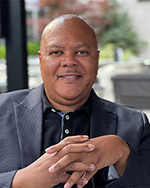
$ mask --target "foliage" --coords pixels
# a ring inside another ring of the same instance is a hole
[[[28,55],[37,55],[39,50],[40,50],[40,42],[38,41],[29,41],[27,44],[27,49]],[[6,52],[5,47],[6,46],[2,45],[0,47],[0,58],[3,59],[6,57]]]
[[[114,58],[114,48],[115,48],[114,44],[110,43],[109,43],[105,45],[101,48],[100,49],[100,62],[104,60],[102,59],[108,59],[113,60]],[[131,57],[134,57],[135,56],[135,52],[134,54],[130,49],[125,49],[124,52],[123,60],[127,60]]]
[[[112,19],[113,20],[111,25],[105,28],[101,34],[101,44],[103,45],[108,43],[112,43],[114,44],[114,48],[118,48],[120,47],[124,49],[129,49],[134,53],[138,53],[139,48],[142,43],[143,42],[139,40],[137,35],[135,31],[133,29],[130,23],[129,18],[126,12],[122,13],[116,12],[114,12],[110,15]]]
[[[111,20],[105,16],[108,12],[114,9],[114,7],[110,2],[109,0],[98,1],[92,0],[88,0],[88,3],[85,2],[87,1],[69,0],[64,0],[66,1],[60,0],[40,0],[40,6],[45,13],[46,16],[44,17],[48,18],[48,16],[50,21],[52,19],[63,14],[75,14],[79,15],[87,20],[90,25],[94,27],[97,33],[98,33],[104,28],[108,25],[111,24]]]
[[[40,50],[40,42],[38,41],[29,41],[27,44],[27,49],[28,55],[37,55],[39,50]]]
[[[2,45],[0,47],[0,59],[4,58],[3,59],[6,57],[6,52],[5,47],[6,46]]]
[[[114,57],[114,45],[112,44],[108,44],[104,45],[101,49],[100,47],[100,61],[103,59],[113,59]]]
[[[71,13],[79,15],[85,19],[94,29],[96,33],[100,46],[103,46],[109,43],[113,44],[114,49],[120,47],[124,49],[124,50],[128,49],[132,52],[134,53],[138,53],[139,48],[143,43],[139,39],[135,31],[134,31],[130,22],[130,18],[129,18],[127,13],[125,12],[120,12],[120,6],[117,2],[117,0],[103,0],[99,1],[91,0],[86,1],[74,0],[40,0],[40,5],[41,9],[44,14],[43,14],[48,21],[48,22],[55,17],[62,15],[62,14]],[[44,17],[40,19],[40,31],[42,31],[44,27],[47,23],[47,21],[43,22],[44,18]],[[32,24],[32,22],[29,23]]]
[[[136,55],[137,54],[133,52],[129,49],[125,49],[124,52],[124,60],[128,60],[135,57]]]

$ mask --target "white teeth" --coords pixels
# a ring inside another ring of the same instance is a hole
[[[65,78],[73,78],[77,76],[75,76],[65,76]]]

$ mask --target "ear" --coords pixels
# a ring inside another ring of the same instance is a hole
[[[100,50],[97,50],[98,60],[100,57]]]
[[[41,60],[42,56],[40,51],[38,51],[38,54],[40,63],[41,65]]]
[[[97,50],[97,63],[99,64],[100,52],[100,50]]]

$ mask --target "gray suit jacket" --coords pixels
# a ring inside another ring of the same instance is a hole
[[[17,170],[25,167],[40,157],[42,132],[42,100],[41,96],[43,88],[43,84],[32,90],[21,90],[0,95],[0,188],[10,188],[12,180]],[[91,119],[91,129],[90,138],[99,136],[113,134],[121,136],[124,140],[130,144],[131,148],[131,153],[126,170],[123,176],[107,185],[107,187],[150,187],[150,127],[146,118],[143,114],[132,109],[126,108],[100,98],[96,96],[94,92],[92,92],[93,100],[93,105]],[[98,172],[93,181],[93,187],[101,187],[99,180]],[[139,151],[140,155],[137,155]]]

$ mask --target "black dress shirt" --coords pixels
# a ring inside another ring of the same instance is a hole
[[[57,143],[61,140],[68,136],[77,135],[89,135],[90,133],[90,119],[92,99],[91,101],[90,97],[85,104],[80,108],[76,110],[73,112],[66,113],[66,114],[58,110],[53,108],[50,104],[46,96],[45,92],[43,92],[43,97],[42,95],[43,103],[43,124],[42,143],[41,154],[45,153],[45,149],[48,147]],[[54,187],[63,187],[63,183],[58,185]],[[88,182],[89,186],[87,187],[90,187],[91,182]]]
[[[88,100],[84,105],[84,106],[77,110],[73,112],[66,113],[66,114],[58,110],[53,108],[50,104],[46,96],[45,92],[43,92],[43,97],[42,95],[43,101],[43,120],[42,147],[42,154],[45,153],[45,149],[48,147],[57,143],[61,140],[68,136],[77,135],[89,135],[90,131],[90,121],[91,105],[91,101],[89,98]]]

